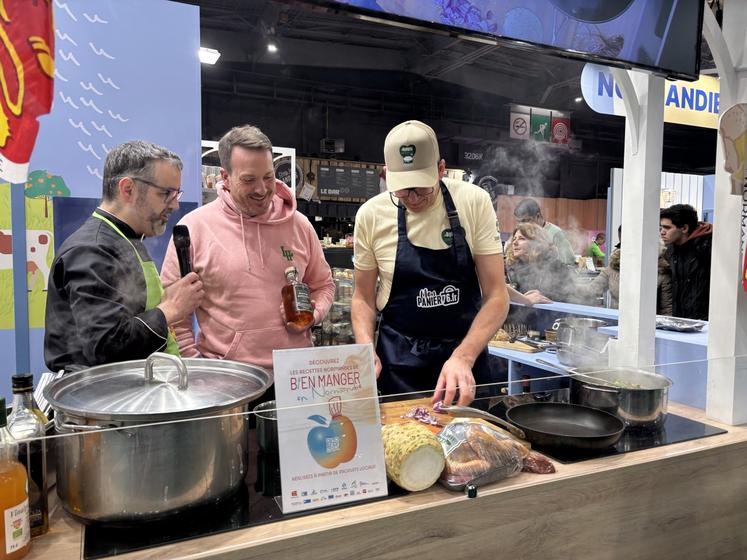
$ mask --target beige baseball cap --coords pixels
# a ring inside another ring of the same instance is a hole
[[[387,135],[384,146],[384,156],[386,167],[386,182],[388,191],[395,191],[406,188],[417,187],[432,187],[438,183],[439,179],[438,165],[439,157],[439,149],[435,133],[432,128],[420,121],[413,120],[402,123],[394,127]]]

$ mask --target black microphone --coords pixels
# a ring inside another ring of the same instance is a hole
[[[173,229],[173,240],[176,250],[180,271],[182,277],[186,276],[192,269],[190,253],[190,237],[188,228],[184,225],[176,225]]]

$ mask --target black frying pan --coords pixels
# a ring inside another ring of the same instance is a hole
[[[585,406],[553,402],[536,402],[514,406],[506,411],[506,416],[509,421],[523,430],[528,441],[539,446],[584,449],[604,449],[617,443],[624,431],[624,424],[621,419],[609,413]]]

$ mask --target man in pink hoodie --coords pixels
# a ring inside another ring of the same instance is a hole
[[[186,215],[179,223],[189,227],[192,266],[203,281],[205,295],[196,313],[199,332],[195,338],[190,317],[174,326],[181,356],[229,359],[253,364],[272,370],[272,350],[311,346],[310,327],[299,329],[286,321],[281,310],[281,289],[285,282],[284,270],[291,265],[297,268],[301,281],[308,284],[315,304],[314,324],[320,323],[330,308],[334,294],[334,285],[330,270],[315,232],[308,219],[296,210],[296,201],[288,186],[275,178],[271,142],[257,127],[247,125],[233,128],[219,142],[222,181],[218,185],[218,199]],[[181,276],[173,239],[168,248],[161,274],[164,284],[169,285]]]

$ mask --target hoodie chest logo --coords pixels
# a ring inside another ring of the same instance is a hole
[[[283,247],[285,246],[280,245],[281,254],[287,261],[292,262],[294,257],[294,253],[291,249],[287,249]]]

